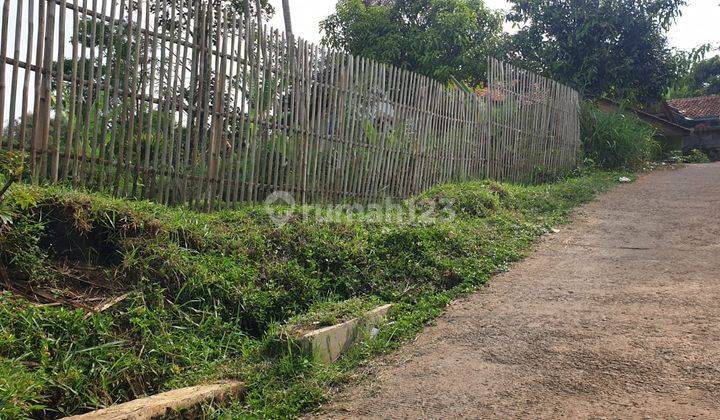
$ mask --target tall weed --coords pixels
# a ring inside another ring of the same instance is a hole
[[[625,169],[634,170],[641,169],[645,164],[658,158],[661,150],[659,143],[654,139],[655,131],[653,127],[633,116],[622,112],[609,113],[605,112],[590,102],[585,102],[582,107],[581,116],[581,135],[585,156],[601,168],[612,169]]]

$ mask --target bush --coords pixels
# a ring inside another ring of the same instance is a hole
[[[710,163],[710,159],[706,154],[701,151],[697,149],[693,149],[688,155],[684,155],[681,150],[674,150],[670,152],[667,156],[665,160],[670,163],[679,164],[688,163],[686,164],[697,163]]]
[[[693,149],[689,155],[685,156],[684,163],[710,163],[710,159],[706,154],[701,151],[697,149]]]
[[[658,158],[660,151],[660,145],[654,138],[655,131],[652,127],[633,116],[627,115],[621,112],[607,113],[601,110],[594,104],[587,102],[582,106],[581,125],[581,136],[585,155],[587,159],[591,159],[600,167],[610,169],[627,169],[634,170],[642,168],[645,164]]]

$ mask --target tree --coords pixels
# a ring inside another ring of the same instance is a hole
[[[485,80],[486,56],[497,52],[503,21],[502,15],[487,8],[481,0],[339,0],[335,12],[320,24],[324,34],[323,44],[357,55],[418,72],[446,83],[452,77],[474,85]]]
[[[720,94],[720,56],[715,56],[701,61],[695,64],[690,74],[690,91],[696,96]]]
[[[672,78],[672,57],[666,36],[666,32],[679,14],[686,0],[511,0],[512,7],[507,19],[519,26],[519,32],[511,38],[509,58],[576,88],[591,98],[606,95],[619,99],[628,99],[637,102],[652,102],[661,98]]]
[[[672,58],[673,78],[666,94],[667,99],[692,97],[698,94],[694,79],[694,72],[695,66],[704,61],[707,54],[713,47],[709,44],[705,44],[689,51],[681,50],[674,51]]]

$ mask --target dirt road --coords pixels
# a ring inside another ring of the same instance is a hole
[[[720,163],[659,171],[642,177],[638,182],[621,186],[576,212],[575,222],[540,243],[532,256],[493,280],[483,291],[451,305],[435,326],[429,327],[417,340],[379,362],[364,379],[341,392],[323,411],[330,418],[367,417],[375,418],[534,417],[616,418],[621,417],[720,418]]]

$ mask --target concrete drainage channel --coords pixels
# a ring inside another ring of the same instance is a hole
[[[372,329],[380,326],[393,305],[388,304],[374,309],[368,312],[363,316],[335,325],[316,330],[303,335],[299,340],[303,349],[309,354],[313,354],[317,359],[327,363],[331,363],[335,361],[353,345],[361,340],[371,334]]]
[[[65,420],[141,420],[177,418],[192,412],[206,403],[221,403],[228,400],[242,398],[245,392],[245,384],[238,381],[223,381],[213,384],[203,385],[179,389],[113,406],[78,416],[66,417]],[[382,325],[392,305],[384,305],[369,311],[363,316],[335,325],[309,332],[298,338],[302,349],[326,364],[332,363],[355,344],[372,334],[372,330]]]

